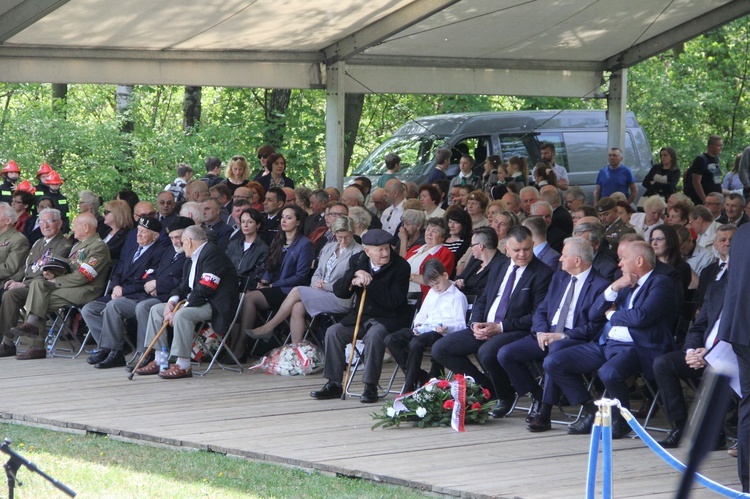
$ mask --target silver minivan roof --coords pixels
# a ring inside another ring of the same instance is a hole
[[[523,131],[533,132],[537,130],[554,129],[574,129],[607,128],[606,114],[605,110],[544,110],[539,111],[478,112],[470,113],[456,113],[421,117],[412,119],[396,131],[394,135],[423,135],[450,136],[458,134],[485,134],[489,131],[500,132],[505,130],[514,132]],[[633,112],[628,111],[626,118],[626,128],[637,127],[638,123]]]

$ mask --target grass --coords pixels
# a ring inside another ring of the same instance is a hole
[[[202,451],[186,451],[121,442],[104,436],[60,432],[14,424],[2,423],[0,427],[0,438],[9,438],[12,442],[11,448],[35,464],[43,471],[75,491],[83,498],[104,498],[169,497],[190,498],[196,497],[219,498],[328,497],[375,498],[396,497],[405,499],[425,496],[418,491],[361,480],[329,475]],[[36,473],[22,467],[17,474],[23,485],[15,489],[17,498],[59,498],[65,495]],[[0,497],[5,497],[6,489],[3,479],[0,488]],[[6,459],[6,454],[0,454],[3,463]]]

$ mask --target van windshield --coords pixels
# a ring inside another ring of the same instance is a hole
[[[424,136],[416,135],[406,135],[392,136],[377,148],[354,170],[353,175],[380,175],[386,173],[385,162],[385,156],[390,153],[397,154],[401,159],[401,166],[399,177],[406,175],[421,175],[425,170],[427,164],[432,162],[435,149],[445,145],[445,137],[435,136]]]

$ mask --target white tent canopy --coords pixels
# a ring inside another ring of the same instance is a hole
[[[109,0],[0,0],[0,80],[11,82],[208,85],[289,88],[326,88],[328,92],[328,166],[341,166],[344,92],[487,94],[578,97],[597,94],[605,71],[618,71],[720,25],[750,13],[749,0],[231,0],[200,2],[185,0],[130,0],[122,3]],[[610,96],[624,108],[624,79]],[[336,185],[342,174],[335,167],[327,183]]]

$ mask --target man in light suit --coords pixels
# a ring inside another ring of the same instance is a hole
[[[498,401],[492,417],[503,417],[511,410],[515,395],[507,375],[497,360],[497,352],[501,347],[529,334],[531,330],[533,314],[546,295],[553,271],[534,255],[532,234],[527,227],[518,226],[509,230],[507,236],[507,247],[509,259],[499,260],[490,270],[490,277],[484,292],[477,301],[473,310],[469,329],[454,332],[433,344],[432,357],[453,372],[471,376],[481,385],[488,389]],[[476,353],[485,373],[473,364],[468,357]]]
[[[722,316],[718,338],[731,343],[738,362],[741,390],[741,400],[739,406],[738,437],[738,473],[742,484],[743,492],[750,492],[750,309],[747,305],[747,298],[750,291],[750,224],[745,224],[739,228],[732,239],[730,252],[732,269],[728,276],[723,309],[726,313]]]
[[[652,364],[655,358],[674,349],[672,334],[674,319],[678,313],[677,291],[673,280],[655,272],[656,258],[652,247],[642,240],[619,245],[618,252],[623,275],[603,292],[592,306],[589,316],[591,320],[599,320],[605,316],[607,320],[599,340],[558,351],[545,358],[544,370],[559,387],[572,404],[583,404],[587,415],[567,430],[569,434],[590,434],[597,408],[590,394],[582,382],[581,375],[596,371],[611,397],[619,400],[623,407],[629,408],[629,390],[626,379],[640,372],[649,379],[653,380]],[[612,438],[619,439],[631,432],[629,427],[616,410],[612,426]]]
[[[561,257],[562,269],[553,275],[548,293],[534,315],[531,334],[501,348],[497,356],[498,361],[507,373],[516,392],[520,394],[531,393],[534,402],[527,418],[529,432],[544,432],[551,428],[551,410],[560,400],[560,390],[545,376],[544,390],[538,384],[527,366],[527,362],[540,361],[549,353],[591,341],[600,331],[605,322],[603,318],[593,321],[589,319],[589,312],[592,305],[610,283],[592,268],[594,253],[591,244],[583,238],[568,238]]]
[[[172,291],[166,304],[156,304],[150,310],[145,343],[149,345],[164,322],[168,322],[173,326],[174,334],[170,355],[176,358],[176,363],[164,372],[160,372],[160,367],[155,360],[134,371],[140,375],[152,375],[157,374],[163,379],[176,379],[192,377],[192,369],[190,364],[195,327],[199,322],[210,321],[215,332],[220,336],[226,333],[237,308],[239,300],[239,291],[237,274],[234,266],[222,250],[207,241],[207,235],[201,227],[191,225],[182,232],[182,244],[187,259],[184,267],[181,285]],[[163,334],[159,339],[155,348],[159,350],[168,345],[167,335]],[[184,306],[175,312],[175,308],[180,299],[185,301]]]

